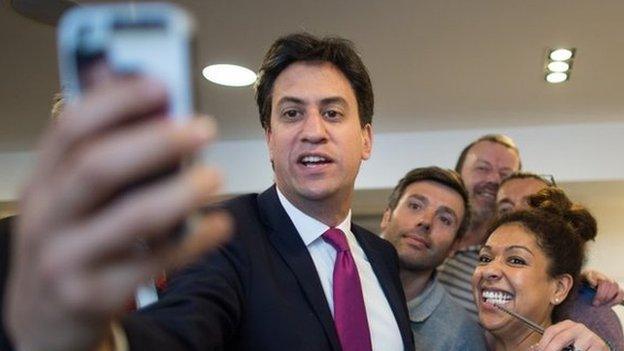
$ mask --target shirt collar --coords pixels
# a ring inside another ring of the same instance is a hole
[[[317,239],[330,228],[329,226],[306,214],[292,204],[282,193],[278,187],[276,187],[279,200],[281,204],[290,218],[306,246],[307,246]],[[350,232],[351,224],[351,211],[350,209],[346,217],[336,228],[341,229],[346,234]]]
[[[413,322],[422,322],[429,318],[430,316],[440,303],[444,295],[444,288],[433,275],[425,289],[416,297],[407,303],[410,319]]]

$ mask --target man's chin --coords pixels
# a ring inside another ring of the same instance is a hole
[[[401,269],[408,271],[415,272],[420,272],[433,269],[438,266],[427,260],[415,260],[407,255],[400,255],[399,260],[399,264]]]
[[[473,211],[472,215],[474,220],[479,222],[488,221],[493,218],[496,213],[496,205],[494,201],[487,201],[482,200],[478,201],[474,201],[475,206],[473,206]]]
[[[327,184],[316,184],[313,183],[309,184],[302,184],[298,187],[297,192],[298,196],[309,201],[321,201],[329,199],[336,196],[340,192],[338,188],[334,186]]]

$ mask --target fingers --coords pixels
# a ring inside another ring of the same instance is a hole
[[[614,299],[616,299],[619,293],[619,286],[616,281],[610,280],[600,280],[596,288],[596,294],[593,300],[593,305],[596,306],[607,305],[611,304]]]
[[[96,87],[82,98],[79,102],[68,104],[56,123],[44,137],[40,146],[41,151],[40,158],[35,174],[40,177],[45,177],[60,164],[60,160],[73,148],[81,142],[106,129],[127,121],[138,118],[163,107],[167,100],[165,88],[161,83],[144,77],[132,76],[112,79]]]
[[[94,315],[109,314],[114,311],[119,311],[131,297],[138,286],[152,276],[162,271],[163,267],[179,266],[192,261],[208,250],[215,248],[229,237],[232,224],[229,215],[222,213],[214,213],[201,220],[202,224],[186,236],[183,241],[174,247],[163,247],[159,250],[144,256],[129,256],[99,266],[93,270],[78,272],[74,275],[63,275],[64,281],[57,285],[58,289],[57,294],[71,312]],[[115,294],[110,293],[111,286],[115,288]]]
[[[220,178],[214,170],[196,166],[175,178],[158,183],[132,193],[113,203],[94,218],[78,225],[68,232],[52,237],[42,261],[44,283],[52,289],[69,311],[98,315],[120,309],[139,284],[157,272],[187,263],[226,240],[231,230],[231,220],[225,212],[215,212],[198,219],[181,241],[163,240],[155,249],[138,253],[133,249],[137,239],[153,239],[166,238],[175,226],[192,210],[204,205],[215,192],[220,184]],[[115,293],[110,292],[114,287]]]
[[[543,335],[539,343],[538,342],[537,350],[544,351],[561,351],[565,347],[572,344],[574,339],[574,334],[569,330],[574,327],[574,323],[568,320],[555,324],[549,327],[545,330]]]
[[[51,195],[57,199],[51,213],[57,218],[68,218],[88,211],[131,183],[136,183],[153,174],[157,174],[180,164],[183,159],[194,153],[204,144],[214,137],[215,131],[214,123],[205,118],[199,118],[185,125],[177,125],[173,122],[165,120],[145,122],[131,128],[126,128],[82,148],[79,153],[66,162],[62,173],[56,176],[58,185],[51,191],[59,195]]]
[[[593,306],[604,306],[602,305],[612,306],[621,303],[624,298],[624,289],[620,289],[619,285],[617,282],[601,272],[595,270],[587,269],[582,272],[581,276],[588,284],[596,289],[596,293],[592,302]]]
[[[608,278],[599,272],[591,269],[587,269],[582,271],[580,275],[582,280],[585,280],[590,286],[595,287],[598,285],[598,280],[604,278]]]
[[[540,341],[534,349],[542,351],[559,351],[572,344],[576,349],[583,350],[603,350],[608,347],[603,340],[585,326],[585,325],[567,320],[548,327],[545,331]]]
[[[192,260],[205,251],[218,245],[225,239],[231,225],[223,214],[212,214],[185,236],[176,241],[168,239],[174,228],[198,208],[206,204],[218,189],[221,179],[214,169],[198,166],[167,173],[201,148],[214,134],[214,127],[201,121],[179,126],[158,118],[167,102],[166,92],[160,84],[143,78],[127,77],[108,80],[99,84],[79,102],[69,105],[60,120],[44,137],[35,171],[20,201],[20,212],[8,291],[8,305],[9,325],[20,341],[29,340],[29,333],[39,333],[32,338],[44,343],[58,339],[74,341],[75,334],[85,336],[79,345],[88,345],[98,338],[97,333],[124,304],[137,286],[157,271]],[[153,250],[137,251],[135,243],[142,240],[153,244]]]
[[[134,191],[113,202],[90,219],[78,223],[61,237],[55,234],[54,238],[59,244],[48,249],[49,258],[46,263],[47,275],[55,276],[73,267],[89,267],[89,269],[105,264],[120,257],[136,254],[136,244],[139,239],[149,242],[163,242],[173,232],[173,228],[195,209],[206,204],[216,192],[221,182],[220,176],[214,170],[200,166],[196,166],[171,179],[161,180],[156,183]]]
[[[150,277],[166,269],[177,267],[193,261],[207,251],[214,249],[228,238],[232,227],[230,216],[225,213],[221,212],[212,214],[202,219],[199,226],[185,236],[181,243],[168,244],[145,256],[131,256],[124,260],[117,261],[113,264],[102,265],[95,271],[88,275],[89,279],[86,286],[92,291],[104,291],[112,286],[128,287],[124,293],[117,296],[101,296],[102,303],[95,307],[94,313],[104,313],[120,307],[135,291],[139,284],[143,283]],[[86,291],[85,296],[92,296],[98,292]]]
[[[193,261],[199,256],[208,250],[213,249],[224,242],[229,238],[234,226],[231,216],[227,213],[219,211],[215,211],[195,219],[190,231],[177,250],[171,252],[165,256],[165,263],[167,267],[179,267]]]

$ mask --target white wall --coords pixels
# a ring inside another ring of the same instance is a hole
[[[355,187],[361,189],[390,188],[408,170],[416,166],[439,165],[452,168],[461,149],[469,142],[482,135],[489,133],[505,133],[515,139],[521,150],[525,169],[540,173],[555,174],[558,181],[624,180],[624,164],[619,157],[624,151],[624,123],[604,123],[598,124],[542,126],[492,130],[478,129],[468,130],[378,134],[375,138],[372,158],[364,163]],[[243,141],[224,141],[217,143],[205,153],[204,158],[207,162],[218,164],[226,174],[226,193],[258,192],[272,184],[272,173],[264,140]],[[32,166],[34,158],[31,152],[0,153],[0,201],[16,199],[18,187]]]
[[[514,128],[499,130],[485,130],[481,129],[469,130],[379,134],[375,136],[373,155],[370,160],[364,163],[356,184],[357,189],[391,188],[406,171],[416,166],[439,165],[453,168],[460,151],[467,143],[487,133],[505,133],[515,139],[521,150],[525,169],[541,173],[554,174],[559,181],[581,181],[620,180],[624,179],[624,162],[618,162],[613,157],[615,151],[624,152],[624,123],[609,123],[605,124],[566,125]],[[227,193],[241,193],[261,190],[272,183],[272,174],[269,164],[266,146],[263,140],[239,142],[230,141],[217,144],[205,158],[222,166],[227,174]]]
[[[21,184],[23,183],[30,173],[35,160],[35,154],[31,152],[12,152],[10,153],[0,153],[0,202],[5,201],[10,201],[16,199],[20,190]]]

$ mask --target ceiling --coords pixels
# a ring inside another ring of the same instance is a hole
[[[615,0],[596,2],[577,0],[530,0],[519,2],[492,0],[450,1],[366,1],[362,0],[320,1],[275,0],[259,1],[223,0],[205,1],[176,1],[196,16],[198,27],[198,78],[204,64],[229,62],[244,65],[255,70],[267,48],[277,36],[295,31],[309,31],[318,35],[335,34],[354,40],[371,74],[376,96],[375,128],[377,132],[413,131],[595,122],[621,121],[624,109],[620,79],[624,74],[624,36],[622,30],[623,1]],[[0,40],[3,50],[0,60],[0,124],[0,152],[32,149],[37,136],[47,121],[50,97],[58,88],[54,28],[22,17],[13,11],[8,0],[3,0],[0,10]],[[233,140],[262,137],[251,88],[222,87],[200,79],[200,110],[214,115],[220,120],[221,138]],[[557,46],[576,47],[577,51],[570,82],[559,85],[550,85],[544,82],[543,65],[548,48]]]

